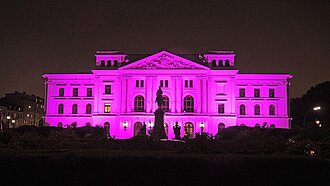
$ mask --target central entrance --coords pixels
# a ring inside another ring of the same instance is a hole
[[[188,122],[184,124],[184,136],[188,137],[190,139],[194,137],[194,128],[192,123],[190,122]]]

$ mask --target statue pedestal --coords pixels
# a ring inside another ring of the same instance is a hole
[[[154,112],[155,118],[153,133],[155,139],[167,139],[167,138],[164,127],[164,114],[165,114],[163,110],[160,108],[159,108]]]

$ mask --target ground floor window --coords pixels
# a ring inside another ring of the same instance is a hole
[[[136,122],[134,125],[134,136],[138,135],[139,134],[142,127],[142,123],[140,122]]]
[[[225,124],[223,123],[219,123],[218,126],[218,133],[223,129],[225,128]]]
[[[62,122],[59,122],[57,125],[57,127],[62,128],[63,126]]]

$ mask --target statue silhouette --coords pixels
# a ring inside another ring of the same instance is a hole
[[[163,99],[161,87],[160,85],[159,88],[157,91],[156,96],[157,94],[156,100],[158,107],[161,107],[163,104]]]

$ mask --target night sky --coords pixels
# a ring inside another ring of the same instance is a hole
[[[126,53],[154,53],[163,48],[175,53],[201,53],[211,50],[236,50],[236,65],[242,73],[289,73],[295,75],[291,82],[290,97],[298,97],[305,93],[309,87],[330,79],[330,52],[329,48],[330,40],[330,7],[328,1],[309,0],[299,1],[236,0],[224,1],[200,1],[194,0],[190,1],[176,0],[158,1],[154,0],[146,1],[114,1],[108,0],[98,1],[44,0],[40,1],[18,0],[1,1],[0,8],[0,54],[1,66],[0,77],[1,81],[0,95],[17,90],[44,97],[44,85],[41,75],[45,73],[66,73],[89,72],[94,66],[94,55],[96,50],[120,50]]]

